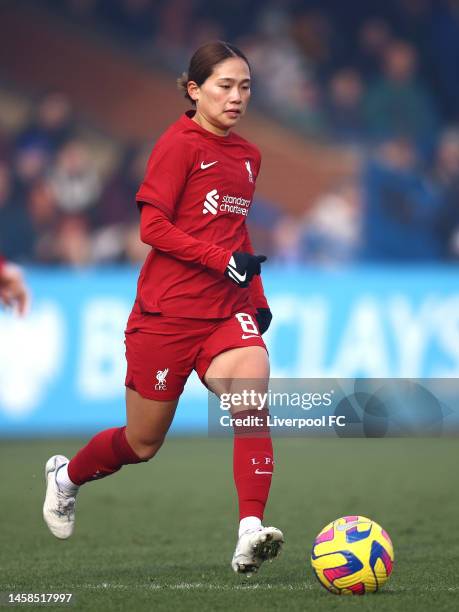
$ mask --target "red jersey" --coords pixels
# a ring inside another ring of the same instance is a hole
[[[239,288],[223,274],[233,251],[253,252],[245,224],[252,201],[261,160],[259,149],[235,133],[220,137],[208,131],[192,120],[194,111],[185,114],[164,133],[154,147],[147,165],[146,175],[136,196],[137,203],[152,205],[142,207],[142,239],[153,246],[143,266],[139,277],[136,300],[142,312],[161,313],[167,316],[198,318],[224,318],[249,308],[267,307],[260,278],[255,276],[249,288]]]

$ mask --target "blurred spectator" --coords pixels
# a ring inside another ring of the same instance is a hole
[[[275,263],[286,265],[292,265],[301,263],[301,228],[298,220],[285,214],[285,216],[281,217],[274,227],[273,231],[274,257]]]
[[[322,196],[305,216],[303,221],[304,229],[301,238],[303,257],[306,262],[321,265],[339,265],[357,262],[361,245],[361,200],[360,187],[357,181],[348,181],[339,186],[333,191]]]
[[[256,245],[258,251],[264,254],[270,259],[275,258],[275,245],[273,239],[273,228],[277,225],[284,214],[280,207],[262,199],[256,192],[255,197],[250,209],[250,214],[247,221],[252,244]]]
[[[59,218],[59,214],[57,209],[55,196],[49,181],[43,179],[36,182],[29,191],[27,202],[28,223],[27,227],[29,239],[29,252],[28,257],[42,263],[51,263],[54,259],[54,236]]]
[[[318,87],[314,81],[313,62],[305,56],[291,35],[292,19],[288,12],[288,7],[277,1],[264,5],[259,16],[257,33],[239,42],[245,50],[251,64],[254,81],[253,91],[255,100],[265,109],[290,122],[296,122],[303,116],[304,123],[308,124],[315,113],[318,99]]]
[[[431,70],[431,57],[429,45],[425,43],[430,39],[431,26],[434,6],[442,3],[437,0],[396,0],[394,10],[394,20],[397,25],[397,30],[399,35],[417,47],[420,59],[420,68],[422,69],[423,75],[427,76]]]
[[[105,185],[96,210],[96,223],[98,227],[129,222],[138,220],[139,214],[135,200],[135,195],[144,176],[148,158],[153,146],[149,143],[141,147],[129,149]]]
[[[92,162],[88,148],[83,142],[76,140],[71,140],[58,153],[55,166],[52,171],[50,177],[51,184],[55,195],[58,207],[65,213],[78,213],[90,210],[96,203],[101,191],[101,182]]]
[[[74,120],[72,114],[70,102],[66,96],[58,92],[54,92],[46,95],[39,104],[36,116],[28,126],[19,134],[16,145],[20,150],[28,146],[33,143],[53,154],[71,137],[74,126]]]
[[[430,154],[433,147],[438,121],[430,98],[426,90],[416,79],[417,59],[417,53],[412,46],[402,41],[394,41],[387,47],[384,54],[383,73],[382,77],[369,88],[365,101],[365,113],[368,129],[372,136],[378,138],[396,135],[410,138],[419,146],[422,153],[426,156]]]
[[[0,161],[0,251],[9,259],[13,259],[17,261],[23,261],[29,248],[29,237],[25,231],[28,225],[28,217],[24,206],[20,205],[15,195],[13,177],[10,169],[6,163]]]
[[[27,197],[28,191],[33,183],[44,175],[48,168],[50,163],[51,157],[49,150],[43,143],[43,141],[32,139],[24,143],[16,149],[13,168],[14,176],[14,194],[18,204],[23,206]]]
[[[319,85],[313,76],[312,68],[301,55],[298,49],[290,38],[280,32],[271,32],[271,22],[267,19],[266,24],[267,31],[265,36],[253,37],[243,42],[252,67],[254,82],[254,97],[256,101],[262,108],[301,132],[310,135],[320,135],[325,131],[324,116],[322,105],[322,93]]]
[[[324,104],[322,91],[319,85],[315,80],[312,79],[303,83],[298,83],[296,87],[291,90],[290,104],[279,108],[275,115],[296,129],[298,132],[311,137],[322,137],[326,132],[326,115],[324,111]]]
[[[126,262],[137,265],[143,263],[151,248],[140,240],[139,227],[139,222],[132,222],[128,224],[121,224],[109,226],[97,231],[93,237],[92,244],[92,263],[102,264],[113,262]]]
[[[16,260],[21,262],[32,261],[49,262],[53,260],[52,247],[52,236],[57,218],[55,203],[50,186],[43,179],[39,180],[30,186],[25,203],[19,203],[11,198],[3,208],[2,205],[2,198],[0,194],[0,227],[8,230],[0,233],[0,249],[9,256],[14,256]],[[0,166],[0,191],[2,191],[2,178],[4,174]]]
[[[292,41],[285,37],[278,35],[274,36],[268,34],[245,41],[245,45],[252,69],[256,85],[254,87],[254,96],[263,104],[272,108],[280,108],[284,107],[302,109],[304,104],[302,93],[308,80],[313,75],[303,63],[300,55]]]
[[[333,27],[329,18],[325,12],[315,9],[310,9],[301,11],[295,11],[292,21],[290,31],[293,39],[303,55],[305,57],[316,66],[325,69],[332,58],[332,41],[334,37]]]
[[[459,127],[451,127],[443,132],[439,141],[436,158],[435,171],[435,177],[439,184],[443,186],[448,187],[455,184],[459,178]]]
[[[54,239],[54,255],[57,262],[74,267],[83,267],[89,265],[92,260],[92,250],[91,239],[88,222],[84,216],[80,215],[71,215],[63,217],[59,223]]]
[[[371,18],[363,22],[358,33],[358,45],[356,54],[354,59],[354,63],[365,78],[370,80],[376,77],[375,75],[379,74],[382,63],[383,57],[392,40],[392,35],[390,27],[387,22],[380,18]]]
[[[400,138],[387,140],[379,146],[376,154],[365,169],[363,178],[364,198],[363,229],[363,258],[369,261],[389,262],[394,261],[434,261],[441,258],[443,250],[441,239],[438,233],[438,221],[442,212],[441,201],[432,185],[419,170],[415,149],[410,141]]]
[[[459,259],[459,127],[447,129],[443,134],[439,143],[435,162],[434,179],[443,202],[443,206],[439,222],[439,229],[441,241],[444,248],[444,259]]]
[[[97,230],[92,234],[91,253],[91,263],[104,264],[114,262],[119,262],[123,259],[125,235],[127,231],[126,227],[122,224],[117,224],[103,227]]]
[[[365,138],[365,124],[363,116],[363,101],[364,85],[358,72],[351,68],[346,68],[335,73],[331,78],[329,84],[327,111],[327,120],[332,136],[340,142],[351,144],[362,144]]]

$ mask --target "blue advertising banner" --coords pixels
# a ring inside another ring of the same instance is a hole
[[[459,378],[459,271],[454,268],[375,268],[326,271],[265,267],[263,277],[265,288],[274,316],[272,325],[265,337],[269,350],[273,378]],[[134,298],[137,271],[131,268],[104,268],[78,272],[61,269],[26,271],[33,296],[33,307],[27,318],[21,319],[5,312],[0,312],[0,436],[76,434],[88,433],[124,422],[124,328]],[[174,433],[201,433],[207,430],[207,392],[194,374],[188,382],[173,425]]]

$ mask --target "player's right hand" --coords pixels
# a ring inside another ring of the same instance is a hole
[[[261,263],[265,262],[267,258],[263,255],[254,255],[243,252],[233,252],[233,253],[227,265],[225,275],[241,288],[247,287],[255,274],[259,275],[261,271]]]
[[[21,269],[17,266],[11,263],[6,262],[1,265],[0,272],[0,303],[15,310],[21,315],[25,315],[28,311],[30,300],[30,296],[29,291],[24,281]]]

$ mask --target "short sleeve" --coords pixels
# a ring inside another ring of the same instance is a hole
[[[136,195],[136,201],[149,203],[161,209],[172,220],[176,206],[179,201],[192,166],[190,146],[176,134],[175,136],[163,137],[154,147],[148,161],[145,177]]]

